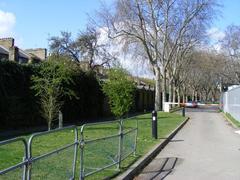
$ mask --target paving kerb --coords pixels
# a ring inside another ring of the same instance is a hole
[[[186,123],[188,122],[189,118],[188,116],[177,128],[170,133],[166,139],[155,146],[145,155],[141,158],[129,168],[124,172],[115,178],[115,180],[128,180],[132,179],[137,175],[139,174],[141,170],[145,168],[161,151],[169,142]]]

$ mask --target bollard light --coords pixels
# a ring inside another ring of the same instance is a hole
[[[152,137],[156,139],[158,138],[157,129],[157,111],[153,110],[155,111],[152,111]]]
[[[182,116],[185,117],[185,107],[183,107],[182,110]]]

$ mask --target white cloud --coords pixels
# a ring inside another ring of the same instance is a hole
[[[215,27],[211,28],[210,28],[207,33],[211,40],[213,41],[217,41],[221,40],[225,37],[225,33],[219,29]]]
[[[5,12],[1,10],[0,11],[0,37],[4,37],[11,36],[15,33],[13,33],[13,29],[14,27],[16,22],[16,18],[14,14],[10,12]]]

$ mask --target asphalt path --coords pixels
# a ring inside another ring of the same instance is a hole
[[[148,166],[141,172],[139,176],[134,179],[139,180],[157,179],[172,180],[240,180],[240,134],[235,133],[236,129],[233,128],[214,107],[200,107],[202,108],[191,109],[187,109],[186,115],[191,118],[189,121],[178,133],[171,141]]]

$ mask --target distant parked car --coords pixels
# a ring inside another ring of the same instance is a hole
[[[197,105],[200,106],[204,106],[206,104],[202,101],[197,101]]]
[[[185,103],[185,107],[193,108],[197,108],[198,105],[197,102],[193,101],[187,101],[189,102]]]

